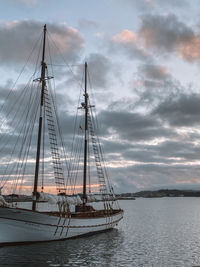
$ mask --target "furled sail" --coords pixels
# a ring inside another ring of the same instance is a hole
[[[82,200],[80,196],[78,195],[71,196],[63,195],[58,195],[50,194],[42,192],[37,193],[39,194],[38,201],[41,202],[47,202],[50,204],[64,204],[66,203],[70,205],[78,205],[82,204]],[[100,194],[96,194],[88,193],[87,198],[87,202],[98,202],[105,201],[105,199],[108,201],[112,201],[117,200],[111,195],[107,195],[103,196]]]
[[[10,204],[7,202],[6,201],[2,195],[0,195],[0,207],[10,207]]]
[[[82,203],[82,201],[79,195],[75,196],[58,195],[50,194],[42,192],[37,193],[39,194],[38,201],[41,202],[48,202],[48,203],[53,205],[54,204],[64,204],[66,203],[70,205],[78,205]]]

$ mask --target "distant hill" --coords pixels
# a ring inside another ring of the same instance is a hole
[[[159,189],[161,190],[149,191],[141,191],[134,193],[127,193],[117,194],[116,196],[121,199],[124,198],[139,198],[137,197],[151,198],[170,197],[200,197],[200,190],[186,190],[168,189]]]
[[[119,199],[125,200],[126,199],[130,199],[135,200],[133,199],[141,197],[146,198],[152,198],[171,197],[200,197],[200,190],[188,190],[168,189],[158,189],[160,190],[155,190],[141,191],[133,193],[126,193],[116,194],[116,197]],[[32,196],[22,195],[17,195],[13,194],[11,195],[6,195],[4,196],[6,200],[6,201],[11,202],[11,201],[22,202],[28,202],[32,201]]]

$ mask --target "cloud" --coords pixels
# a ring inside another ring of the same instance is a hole
[[[186,164],[189,162],[198,160],[200,149],[197,145],[193,143],[188,139],[183,141],[179,135],[178,139],[170,140],[171,139],[164,141],[160,142],[155,145],[151,145],[147,144],[146,145],[138,144],[130,144],[129,149],[122,151],[122,155],[125,160],[131,160],[135,162],[142,163],[165,164],[165,165]]]
[[[138,186],[138,187],[143,188],[148,188],[152,186],[152,184],[159,184],[162,188],[162,185],[172,184],[173,183],[176,187],[176,184],[183,183],[188,183],[188,184],[197,182],[198,178],[199,180],[199,175],[198,164],[193,166],[185,164],[168,165],[166,164],[156,164],[158,163],[153,164],[143,163],[145,164],[135,165],[131,166],[127,168],[127,172],[132,181],[139,185]]]
[[[159,8],[161,9],[172,8],[180,9],[184,7],[188,7],[189,5],[189,3],[185,0],[171,0],[167,1],[163,0],[139,0],[141,1],[135,0],[125,0],[121,1],[123,5],[126,3],[134,8],[136,7],[139,10],[143,12],[150,11],[148,10],[152,9],[154,10]]]
[[[167,99],[167,98],[177,96],[180,92],[185,90],[177,80],[173,78],[169,70],[166,66],[153,63],[149,64],[148,63],[144,64],[138,65],[138,69],[136,73],[134,78],[131,83],[132,91],[137,97],[135,104],[135,108],[142,108],[147,111],[148,109],[151,113],[152,108],[156,108],[159,104]]]
[[[17,179],[18,173],[20,173],[19,180],[22,178],[25,165],[26,165],[24,180],[28,185],[32,184],[34,171],[37,142],[39,112],[40,92],[41,88],[36,86],[34,82],[32,86],[26,86],[23,84],[19,85],[10,92],[11,84],[9,80],[0,90],[1,105],[0,108],[0,142],[1,164],[0,176],[6,179],[5,170],[9,180]],[[63,140],[65,140],[68,145],[68,151],[71,146],[71,142],[68,144],[67,142],[71,141],[73,135],[73,131],[74,117],[67,113],[64,113],[62,109],[64,105],[62,101],[62,107],[59,106],[58,116],[59,116],[60,125],[62,125]],[[50,175],[49,182],[54,179],[49,145],[47,122],[46,120],[45,151],[45,169],[46,177]],[[57,133],[57,142],[59,148],[61,141]],[[59,132],[55,125],[56,132]],[[14,186],[16,181],[12,181]],[[65,106],[67,101],[65,98]],[[42,139],[42,145],[43,143],[43,137]],[[61,158],[63,158],[63,154],[62,154]]]
[[[150,115],[150,116],[143,115],[139,113],[135,113],[123,111],[110,111],[106,110],[99,113],[100,120],[105,130],[106,128],[108,133],[112,136],[114,136],[121,140],[127,140],[132,141],[137,140],[137,141],[141,140],[145,140],[145,141],[154,139],[160,137],[170,137],[174,136],[174,132],[162,126],[160,122]]]
[[[148,64],[144,64],[139,67],[139,72],[148,79],[152,80],[156,80],[163,81],[169,78],[170,76],[169,71],[166,67],[162,65]]]
[[[131,43],[132,44],[136,43],[136,37],[135,33],[129,30],[126,29],[124,30],[120,33],[115,35],[114,37],[113,35],[112,41],[115,42],[125,44]]]
[[[200,59],[200,35],[194,31],[194,29],[190,27],[185,23],[179,20],[177,16],[173,14],[165,15],[160,15],[146,14],[141,17],[141,24],[138,32],[134,32],[130,30],[125,29],[118,33],[113,36],[110,41],[110,51],[114,51],[119,53],[121,51],[131,59],[135,59],[143,61],[150,63],[153,63],[154,59],[154,55],[163,55],[172,53],[176,53],[180,57],[181,57],[187,61],[192,62]]]
[[[122,153],[126,151],[126,150],[130,148],[130,143],[126,141],[118,140],[114,140],[104,139],[103,142],[105,151],[110,154],[110,153],[114,154],[112,153]]]
[[[198,157],[200,151],[197,145],[190,142],[189,137],[181,140],[180,136],[175,132],[173,127],[164,128],[163,121],[165,120],[160,121],[160,113],[153,114],[149,113],[145,115],[139,113],[127,111],[125,106],[123,110],[116,110],[113,108],[117,105],[112,105],[112,108],[99,113],[99,119],[101,123],[101,139],[104,145],[104,149],[106,152],[105,158],[108,159],[109,172],[116,188],[118,192],[131,192],[151,187],[154,184],[164,185],[171,184],[175,181],[178,183],[188,182],[195,183],[198,174],[197,165],[195,162]],[[73,133],[73,122],[74,118],[69,114],[63,112],[63,104],[59,107],[59,111],[60,124],[62,128],[63,135],[68,152],[71,145],[71,140]],[[34,146],[30,155],[31,162],[28,163],[27,174],[32,174],[33,167],[33,162],[35,158],[35,153],[36,141],[34,141]],[[9,151],[17,140],[13,137],[4,153],[5,158],[9,155]],[[147,76],[156,78],[158,74],[147,70]],[[32,177],[27,176],[26,183],[29,184]],[[190,113],[194,114],[197,110],[191,110]],[[4,92],[2,97],[6,98],[6,92]],[[122,175],[127,178],[122,180]],[[163,78],[162,75],[157,78]],[[176,104],[179,99],[178,95]],[[169,115],[174,117],[174,114]],[[81,119],[78,116],[78,121]],[[36,136],[34,131],[34,137]]]
[[[137,40],[137,37],[135,33],[134,32],[127,29],[124,29],[119,33],[115,35],[111,38],[110,47],[110,51],[113,51],[113,48],[115,52],[120,50],[124,52],[128,57],[132,59],[136,59],[140,60],[145,61],[151,60],[151,55],[142,47],[140,45]]]
[[[81,19],[80,19],[78,23],[78,27],[80,30],[84,30],[88,31],[89,30],[94,30],[98,28],[98,26],[96,22],[94,21],[83,18]]]
[[[109,58],[106,57],[100,54],[96,54],[90,54],[88,58],[85,60],[88,62],[90,74],[90,78],[92,83],[95,87],[102,88],[106,88],[109,83],[109,77],[111,74],[112,65],[109,59]]]
[[[180,44],[186,43],[190,41],[194,38],[194,34],[192,30],[187,26],[183,23],[179,21],[175,15],[168,15],[166,16],[146,14],[146,15],[142,17],[142,23],[140,28],[139,35],[145,46],[161,50],[159,51],[168,52],[175,51]]]
[[[155,54],[162,53],[175,53],[186,60],[191,62],[200,59],[200,35],[196,34],[194,30],[181,21],[174,15],[170,14],[166,16],[146,14],[146,15],[142,17],[142,23],[139,32],[139,37],[142,42],[146,48],[152,48]]]
[[[110,84],[112,75],[112,64],[109,58],[99,53],[91,53],[87,58],[86,56],[85,60],[88,64],[88,70],[89,78],[88,83],[89,81],[89,86],[92,86],[92,88],[99,89],[105,88]],[[84,65],[80,64],[76,69],[74,72],[73,78],[71,75],[71,71],[69,74],[70,78],[66,81],[66,84],[70,85],[74,85],[74,81],[77,85],[77,80],[81,84],[83,84],[84,70]]]
[[[178,142],[174,140],[175,141],[168,140],[159,145],[156,149],[158,151],[159,155],[160,156],[168,158],[173,158],[174,163],[181,162],[181,160],[184,165],[184,161],[189,161],[194,160],[194,161],[198,159],[200,151],[200,147],[188,141],[184,141],[179,140]]]
[[[197,167],[197,162],[199,151],[196,141],[199,135],[193,136],[187,131],[189,127],[198,125],[200,111],[198,105],[200,98],[198,94],[185,94],[183,88],[172,76],[169,69],[161,63],[157,64],[152,60],[147,62],[147,58],[151,58],[150,54],[140,54],[141,50],[140,41],[141,35],[129,30],[124,30],[112,37],[113,48],[120,48],[128,58],[139,58],[143,62],[138,68],[137,77],[135,81],[139,83],[138,89],[131,92],[135,95],[128,95],[126,100],[114,101],[104,110],[99,110],[99,119],[101,123],[100,136],[105,148],[111,175],[114,179],[115,187],[120,191],[133,191],[149,187],[153,184],[170,184],[174,181],[182,183],[187,181],[195,183],[198,174]],[[168,53],[177,53],[185,58],[193,53],[193,60],[198,59],[194,47],[198,47],[198,41],[194,41],[193,48],[191,40],[197,37],[191,29],[180,25],[177,33],[174,27],[179,20],[175,18],[166,33],[170,36],[169,40],[156,40],[156,44],[152,44],[145,47]],[[77,59],[84,44],[83,40],[79,32],[64,25],[50,25],[49,31],[53,33],[52,37],[63,54],[71,60]],[[102,54],[92,53],[85,59],[88,61],[90,80],[93,86],[97,88],[108,88],[113,77],[113,65],[110,59]],[[68,150],[70,149],[73,132],[73,123],[74,119],[71,114],[65,112],[70,104],[67,94],[58,94],[60,124],[62,128],[63,136]],[[27,30],[32,24],[32,36],[38,26],[42,32],[42,24],[38,22],[32,22],[25,28],[25,22],[19,27],[20,22],[14,22],[3,26],[9,31],[9,27],[24,36],[21,32]],[[25,61],[18,54],[19,49],[17,45],[17,55],[8,55],[4,62],[8,65],[13,59],[16,63]],[[75,74],[75,79],[83,77],[83,65],[77,67]],[[5,158],[14,144],[16,138],[12,138],[5,152]],[[25,50],[30,45],[30,39],[24,45],[23,41],[21,45]],[[30,159],[35,160],[35,147],[30,154]],[[6,88],[3,87],[1,101],[6,97]],[[104,95],[104,108],[109,100]],[[65,39],[65,32],[68,32],[70,40]],[[28,170],[31,174],[32,163],[29,163]],[[11,99],[9,106],[13,105],[15,99]],[[184,127],[185,133],[181,134],[181,127]],[[160,25],[160,32],[164,25]],[[11,125],[8,119],[7,126]],[[59,56],[53,51],[55,57]],[[127,178],[122,180],[122,175]],[[175,37],[178,33],[179,39]],[[69,50],[72,55],[70,59]]]
[[[162,7],[174,7],[178,8],[187,7],[189,6],[189,3],[185,0],[167,0],[169,1],[161,0],[146,0],[146,2],[154,2],[155,4],[156,5]]]
[[[8,22],[0,25],[0,45],[1,49],[0,56],[0,60],[1,64],[20,63],[24,63],[30,54],[37,40],[38,40],[37,48],[39,49],[41,42],[41,37],[39,43],[39,36],[41,36],[43,28],[43,23],[36,21],[30,21],[18,21]],[[48,32],[50,33],[50,37],[48,36],[51,42],[50,48],[52,54],[56,59],[61,53],[63,57],[68,60],[75,60],[78,56],[80,52],[84,45],[84,41],[81,35],[76,29],[69,27],[65,24],[50,24],[50,22],[47,26]],[[34,58],[38,58],[36,52],[34,54]]]
[[[158,146],[150,146],[146,145],[146,146],[142,148],[142,146],[135,146],[137,147],[135,150],[134,146],[130,149],[126,151],[122,155],[125,161],[126,160],[131,160],[133,161],[133,165],[136,164],[152,163],[157,164],[169,164],[174,162],[175,161],[166,157],[159,156],[155,148]]]
[[[186,43],[180,44],[178,48],[178,52],[182,57],[188,61],[195,61],[200,59],[200,36],[195,36],[190,42]]]
[[[200,95],[192,93],[188,95],[186,94],[180,94],[175,97],[177,98],[169,98],[162,102],[154,109],[153,114],[155,114],[160,117],[163,121],[167,121],[170,125],[177,127],[189,127],[194,126],[199,124],[200,108],[199,102],[200,100]]]

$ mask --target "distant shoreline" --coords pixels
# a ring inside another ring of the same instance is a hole
[[[116,198],[119,200],[134,200],[137,198],[153,198],[172,197],[200,197],[200,190],[187,190],[169,189],[162,189],[158,190],[155,190],[141,191],[133,193],[126,193],[116,194]],[[32,196],[24,195],[4,195],[5,200],[9,202],[31,202],[32,200]]]
[[[127,193],[117,194],[116,197],[121,200],[131,199],[135,200],[134,199],[142,197],[145,198],[153,198],[172,197],[200,197],[200,190],[187,190],[169,189],[162,189],[158,190],[154,190],[150,191],[151,190],[145,191],[141,191],[134,193]]]

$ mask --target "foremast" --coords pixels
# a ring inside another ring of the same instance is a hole
[[[86,190],[87,184],[87,156],[88,150],[87,152],[88,144],[88,101],[87,84],[87,62],[85,62],[85,69],[84,67],[85,73],[85,83],[84,94],[84,98],[85,102],[84,102],[83,106],[85,110],[85,123],[84,132],[85,136],[84,141],[84,162],[83,179],[83,198],[82,196],[83,202],[83,209],[84,211],[87,200],[87,194]]]
[[[39,78],[39,80],[41,83],[42,84],[41,89],[41,93],[40,112],[39,123],[38,134],[37,145],[36,160],[35,171],[34,184],[33,193],[32,210],[35,211],[36,209],[37,198],[38,182],[40,159],[41,141],[42,129],[43,111],[44,105],[44,92],[46,85],[45,74],[46,68],[45,57],[45,53],[46,35],[46,24],[44,25],[43,34],[43,47],[42,52],[41,71],[41,78]]]

